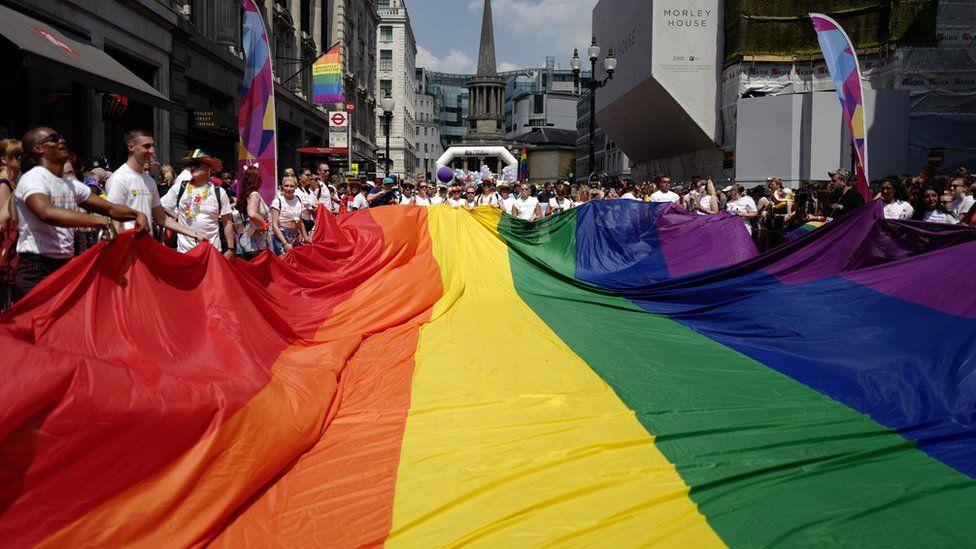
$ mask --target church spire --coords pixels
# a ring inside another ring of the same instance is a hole
[[[491,0],[485,0],[484,7],[479,53],[477,73],[478,76],[497,76],[496,67],[492,17],[491,4]]]

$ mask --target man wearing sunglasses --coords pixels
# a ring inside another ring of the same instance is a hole
[[[101,228],[105,239],[114,239],[116,232],[111,220],[133,222],[138,232],[143,233],[150,227],[144,214],[128,207],[110,203],[91,192],[89,188],[80,182],[68,180],[64,175],[64,166],[70,156],[65,139],[52,128],[40,127],[29,131],[22,139],[24,151],[32,158],[36,166],[22,176],[14,194],[20,229],[17,247],[19,262],[15,276],[15,300],[25,295],[43,280],[69,261],[74,255],[74,228]],[[91,215],[78,211],[77,207],[109,218]]]

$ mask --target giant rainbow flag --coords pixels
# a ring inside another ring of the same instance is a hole
[[[823,14],[811,13],[810,16],[830,74],[838,94],[844,119],[851,135],[857,174],[857,189],[867,202],[872,199],[869,183],[868,170],[868,154],[864,99],[862,90],[861,73],[855,48],[843,28],[833,19]]]
[[[277,164],[276,119],[272,65],[269,43],[262,16],[252,0],[241,0],[243,9],[243,50],[245,57],[245,69],[241,92],[238,123],[239,128],[238,174],[242,176],[246,167],[257,164],[262,174],[261,195],[269,203],[276,194]]]
[[[878,201],[760,256],[736,216],[692,216],[672,204],[596,201],[532,224],[486,209],[384,207],[332,217],[319,210],[314,244],[277,257],[227,262],[209,245],[182,255],[131,233],[94,247],[51,277],[0,319],[0,457],[0,531],[10,546],[422,546],[722,546],[969,546],[976,537],[976,306],[971,275],[976,267],[976,229],[884,220]]]

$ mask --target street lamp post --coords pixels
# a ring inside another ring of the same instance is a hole
[[[599,57],[600,49],[594,37],[587,51],[591,65],[590,77],[581,77],[580,72],[582,65],[578,50],[574,48],[574,53],[571,63],[575,84],[583,86],[590,91],[589,104],[590,109],[589,128],[589,172],[595,172],[595,99],[596,90],[606,85],[608,81],[612,79],[617,65],[617,60],[614,56],[613,49],[609,50],[607,56],[604,60],[604,67],[608,77],[601,80],[597,79],[595,73],[596,63]]]
[[[392,117],[396,104],[394,99],[390,95],[389,89],[386,94],[380,101],[381,108],[383,108],[385,125],[385,167],[386,177],[390,177],[390,137]]]

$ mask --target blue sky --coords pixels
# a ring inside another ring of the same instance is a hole
[[[568,68],[574,46],[583,49],[589,44],[592,11],[598,0],[492,0],[497,65],[499,70],[543,66],[547,55],[556,56],[557,65]],[[476,69],[483,5],[483,0],[405,0],[408,9],[418,46],[417,66],[445,72],[473,73]]]

